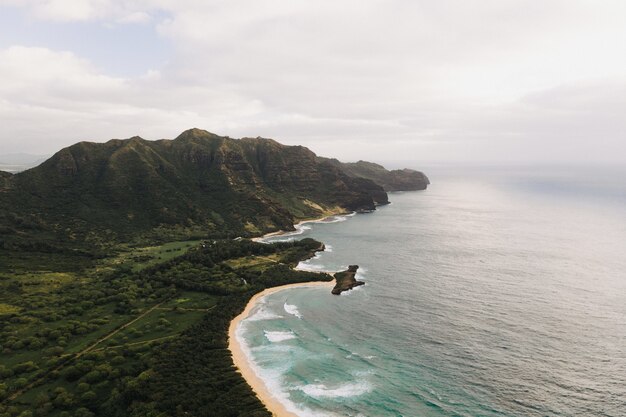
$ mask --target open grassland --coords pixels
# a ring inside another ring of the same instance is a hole
[[[107,260],[101,265],[111,267],[120,266],[129,267],[133,271],[139,271],[147,267],[163,262],[167,261],[183,254],[191,248],[200,244],[201,240],[187,240],[189,241],[171,242],[156,246],[138,247],[130,247],[127,245],[119,245],[119,253],[116,257]]]
[[[213,295],[199,292],[189,291],[181,291],[178,296],[164,303],[159,309],[162,310],[208,310],[212,308],[216,305],[218,297]]]
[[[209,310],[181,310],[165,311],[158,308],[118,333],[112,338],[106,341],[106,347],[117,346],[123,346],[126,344],[144,342],[172,336],[178,334],[200,320]]]
[[[263,270],[273,265],[278,263],[280,258],[279,255],[257,256],[254,255],[245,257],[233,259],[226,261],[224,263],[232,268],[243,268]]]
[[[0,303],[0,317],[6,315],[12,315],[20,312],[20,307],[4,303]]]

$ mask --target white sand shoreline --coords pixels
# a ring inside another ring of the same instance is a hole
[[[311,287],[320,286],[332,288],[336,284],[334,279],[330,281],[313,281],[302,283],[289,284],[275,287],[268,288],[254,295],[247,304],[243,312],[234,318],[229,325],[229,332],[228,347],[231,352],[234,364],[257,396],[270,412],[276,417],[299,417],[298,415],[288,410],[269,390],[261,378],[256,374],[250,361],[237,339],[236,332],[241,321],[248,317],[251,311],[259,300],[268,295],[287,289],[301,287]],[[265,234],[265,235],[251,239],[257,243],[268,237],[277,236],[293,233],[298,231],[298,227],[307,223],[317,223],[336,216],[350,216],[357,213],[351,212],[338,212],[315,219],[303,220],[294,225],[296,231],[286,231],[282,230]],[[332,274],[334,272],[320,271],[308,271],[306,272],[328,273]]]
[[[322,217],[300,221],[293,226],[297,229],[291,231],[285,230],[280,230],[273,232],[268,233],[261,236],[250,239],[255,242],[260,242],[264,239],[269,237],[285,235],[293,234],[295,235],[298,231],[298,227],[304,224],[309,223],[318,223],[323,222],[327,219],[332,217],[343,216],[351,216],[357,213],[354,212],[337,212],[337,213],[326,215]]]
[[[231,322],[229,328],[229,332],[228,347],[231,352],[234,364],[258,397],[272,414],[276,417],[299,417],[298,415],[288,410],[269,390],[261,378],[255,373],[248,357],[245,353],[236,337],[236,331],[242,320],[248,317],[251,311],[259,300],[266,296],[289,288],[322,286],[332,288],[336,282],[332,281],[316,281],[301,283],[290,284],[266,289],[256,294],[250,299],[243,312],[234,318]]]

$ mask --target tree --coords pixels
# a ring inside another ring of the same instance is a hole
[[[13,386],[18,389],[24,387],[28,384],[28,380],[26,378],[20,377],[22,378],[17,378],[15,381],[14,379]]]
[[[76,410],[73,415],[75,417],[92,417],[95,415],[89,409],[82,407]]]
[[[85,404],[92,404],[97,398],[97,396],[95,392],[93,391],[87,391],[81,395],[81,402],[83,402]]]
[[[26,362],[20,363],[14,366],[13,369],[14,374],[18,375],[20,374],[34,371],[38,369],[38,366],[32,361],[28,361]]]
[[[85,382],[82,382],[77,385],[77,391],[83,393],[89,391],[91,387],[90,384],[89,384]]]
[[[78,380],[83,374],[77,367],[73,366],[68,366],[63,374],[66,380],[70,382]]]
[[[71,408],[74,403],[74,399],[72,395],[62,388],[57,388],[55,391],[57,394],[52,402],[56,408],[66,409]]]

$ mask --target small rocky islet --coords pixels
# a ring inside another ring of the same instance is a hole
[[[365,282],[356,279],[356,274],[359,267],[358,265],[350,265],[346,271],[338,272],[333,275],[336,281],[336,286],[332,289],[331,293],[335,295],[339,295],[343,292],[365,284]]]

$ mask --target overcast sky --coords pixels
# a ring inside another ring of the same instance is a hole
[[[626,1],[622,0],[209,0],[0,0],[0,154],[19,152],[47,154],[81,140],[102,141],[139,135],[147,139],[172,138],[187,128],[197,127],[230,137],[255,136],[271,137],[287,144],[303,144],[320,154],[345,160],[412,161],[418,164],[457,163],[626,163]]]

